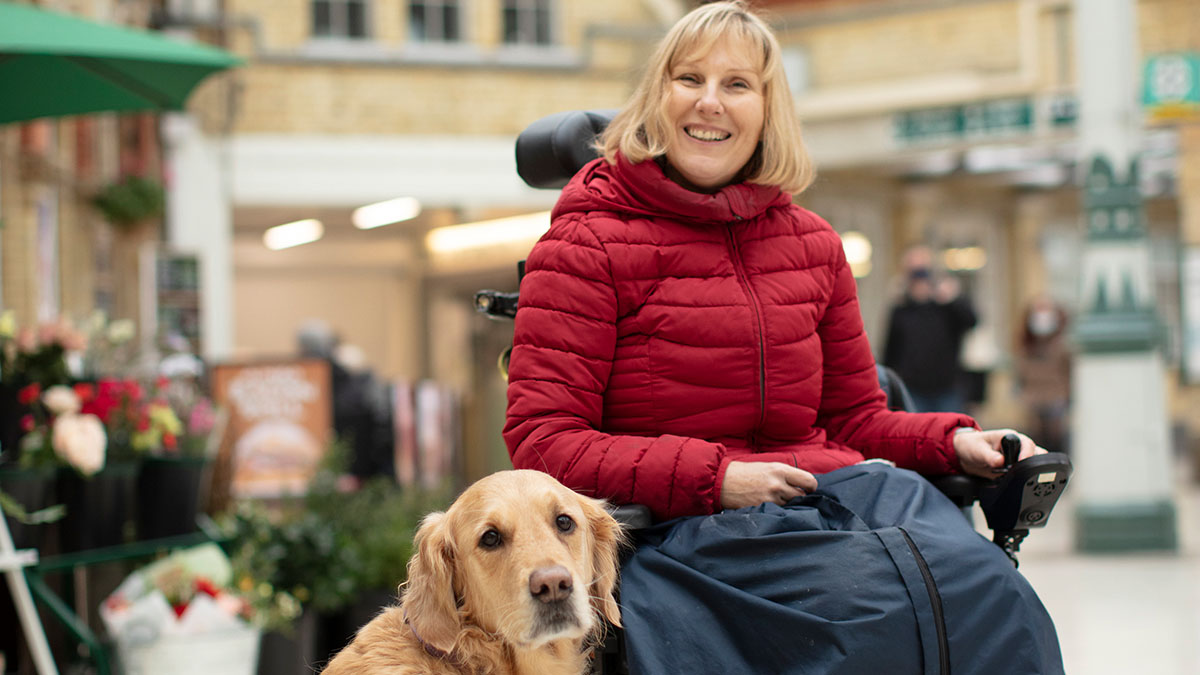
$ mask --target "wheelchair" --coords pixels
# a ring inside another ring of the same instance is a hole
[[[1071,462],[1064,453],[1050,453],[1016,461],[1020,447],[1019,438],[1010,434],[1001,443],[1005,459],[1004,472],[990,480],[968,475],[926,476],[927,480],[955,504],[970,522],[974,503],[979,503],[996,545],[1001,548],[1015,568],[1020,545],[1031,529],[1044,527],[1054,506],[1066,487],[1072,472]],[[516,143],[516,162],[519,175],[530,187],[561,190],[581,167],[598,156],[593,146],[596,136],[603,131],[616,111],[612,110],[559,112],[535,121],[520,134]],[[621,630],[609,630],[604,644],[596,649],[593,671],[596,675],[621,675],[629,672],[624,660],[624,636]],[[475,295],[476,310],[492,319],[514,320],[519,304],[519,291],[480,290]],[[890,369],[877,364],[878,381],[891,410],[912,410],[914,406],[904,382]],[[649,509],[643,505],[627,504],[612,506],[612,513],[625,529],[633,534],[654,524]],[[510,348],[501,355],[499,365],[506,377]],[[517,263],[518,281],[524,276],[524,260]]]

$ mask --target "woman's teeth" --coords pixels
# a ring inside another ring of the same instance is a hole
[[[729,133],[718,131],[703,130],[690,128],[685,128],[686,133],[690,136],[699,140],[706,141],[719,141],[727,139],[730,135]]]

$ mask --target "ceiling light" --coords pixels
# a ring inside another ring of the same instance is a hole
[[[306,219],[269,228],[263,235],[263,241],[267,248],[274,250],[279,250],[313,242],[318,240],[323,236],[324,230],[323,224],[318,219]]]
[[[421,204],[417,199],[410,197],[401,197],[360,207],[352,213],[352,222],[358,229],[369,229],[409,220],[416,217],[421,211]]]
[[[426,244],[430,251],[436,254],[452,253],[470,249],[483,248],[532,240],[537,239],[550,228],[550,210],[517,216],[437,228],[430,231],[426,238]]]
[[[867,276],[872,268],[872,259],[873,248],[868,238],[860,232],[854,231],[847,231],[841,235],[844,252],[853,274],[857,279]]]

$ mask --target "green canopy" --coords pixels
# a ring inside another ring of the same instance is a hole
[[[25,5],[0,2],[0,123],[47,117],[106,111],[181,110],[191,90],[208,75],[238,64],[240,60],[227,52],[208,46],[177,41],[151,32],[102,24]]]

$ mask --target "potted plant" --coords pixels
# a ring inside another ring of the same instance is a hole
[[[134,229],[139,225],[162,215],[165,203],[165,192],[161,183],[146,177],[130,175],[99,189],[91,198],[91,203],[103,216],[108,222],[127,230]]]

